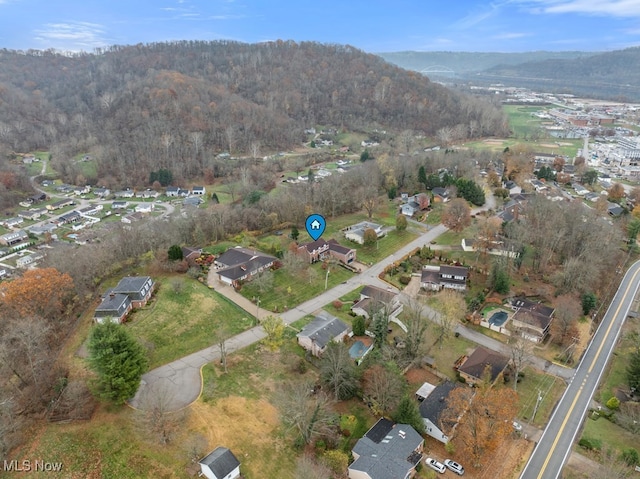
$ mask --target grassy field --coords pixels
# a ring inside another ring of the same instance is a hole
[[[530,135],[541,128],[543,121],[536,117],[532,116],[532,113],[544,109],[539,107],[532,107],[509,105],[504,105],[503,109],[508,116],[509,125],[513,133],[516,138],[522,138]]]
[[[550,417],[554,407],[561,396],[565,388],[564,382],[555,377],[540,372],[528,366],[524,371],[524,376],[518,384],[517,389],[519,397],[519,412],[518,416],[521,420],[540,427],[544,426]],[[539,393],[542,398],[541,399],[534,419],[533,414]]]
[[[582,435],[583,438],[601,439],[603,447],[609,447],[621,452],[632,447],[640,451],[640,437],[635,435],[606,419],[601,417],[595,420],[589,418],[585,420],[584,429]]]
[[[322,269],[321,262],[307,267],[315,273],[311,276],[303,272],[299,275],[293,275],[284,268],[279,269],[273,272],[273,287],[261,292],[255,283],[250,282],[245,284],[240,291],[242,295],[249,299],[260,298],[260,306],[266,310],[282,312],[322,293],[325,289],[326,270]],[[354,274],[339,266],[335,265],[330,268],[327,284],[327,290],[349,279]]]
[[[182,276],[156,278],[158,289],[153,300],[144,308],[132,314],[128,326],[149,350],[150,362],[150,369],[167,363],[216,343],[219,329],[223,328],[232,334],[236,334],[252,326],[253,318],[237,306],[231,303],[225,298],[195,280]],[[180,287],[173,284],[180,283]]]
[[[476,344],[464,338],[451,336],[443,341],[441,345],[437,344],[432,346],[427,354],[435,359],[435,366],[439,371],[447,376],[452,380],[456,380],[456,372],[453,368],[455,361],[462,356],[471,352],[475,349]],[[428,336],[432,339],[433,335],[428,332]],[[430,332],[434,326],[430,326]]]

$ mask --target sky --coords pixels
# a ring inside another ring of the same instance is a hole
[[[67,51],[88,51],[107,46],[179,40],[230,40],[251,43],[278,40],[310,41],[350,45],[371,53],[410,51],[519,52],[538,50],[563,51],[608,51],[640,45],[640,0],[358,0],[97,0],[0,0],[0,48],[21,50],[34,49],[53,49]]]

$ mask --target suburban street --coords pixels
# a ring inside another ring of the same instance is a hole
[[[640,261],[633,264],[627,272],[592,340],[577,368],[574,375],[556,408],[540,440],[537,444],[522,474],[520,479],[554,479],[559,477],[566,461],[595,391],[620,333],[623,324],[629,312],[640,285]]]

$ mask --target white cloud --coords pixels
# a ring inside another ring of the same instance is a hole
[[[627,17],[640,17],[640,2],[637,0],[513,0],[513,3],[522,5],[530,8],[533,13],[573,13],[604,16]]]
[[[505,40],[521,38],[526,37],[531,35],[532,34],[521,32],[505,32],[507,33],[497,34],[491,37],[492,39],[501,40]]]
[[[110,42],[106,39],[104,26],[98,24],[87,22],[68,22],[64,23],[51,23],[45,24],[42,28],[34,30],[34,39],[43,44],[43,48],[51,48],[74,51],[85,50],[92,50],[97,47],[108,45]]]

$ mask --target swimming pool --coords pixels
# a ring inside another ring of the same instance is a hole
[[[499,327],[504,325],[508,318],[508,313],[505,311],[500,310],[495,312],[491,315],[491,316],[488,321],[490,325],[491,325]]]
[[[351,358],[353,359],[357,359],[362,358],[366,351],[367,351],[367,347],[366,346],[362,341],[358,340],[350,347],[349,352]]]

